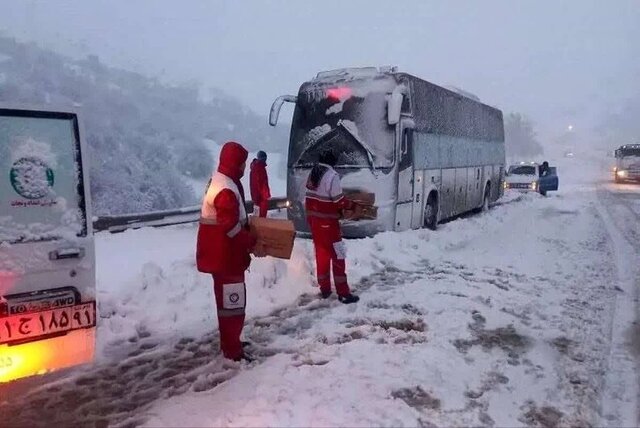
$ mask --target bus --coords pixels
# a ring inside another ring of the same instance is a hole
[[[628,144],[620,146],[615,152],[616,164],[614,170],[614,179],[616,183],[628,181],[633,181],[640,182],[640,144]]]
[[[0,384],[31,376],[92,361],[94,355],[96,326],[96,297],[95,258],[86,151],[77,114],[71,111],[51,110],[0,105]]]
[[[277,98],[272,105],[269,120],[270,125],[276,126],[282,105],[287,101],[294,104],[288,151],[287,194],[289,205],[288,216],[299,232],[309,233],[304,211],[305,184],[310,169],[324,150],[332,150],[338,159],[336,167],[345,191],[364,191],[374,193],[378,210],[377,219],[344,222],[342,228],[344,237],[365,237],[384,231],[399,231],[424,227],[435,229],[438,223],[469,211],[486,209],[502,195],[505,165],[504,125],[501,111],[480,102],[467,94],[443,88],[407,73],[398,72],[396,67],[366,67],[341,69],[317,73],[316,78],[302,84],[296,96],[284,95]]]

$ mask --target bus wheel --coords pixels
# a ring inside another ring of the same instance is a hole
[[[431,193],[428,198],[425,208],[424,226],[431,230],[436,230],[437,226],[437,197],[435,193]]]
[[[484,194],[483,201],[480,212],[485,212],[489,210],[490,197],[490,193],[491,189],[490,184],[487,184]]]

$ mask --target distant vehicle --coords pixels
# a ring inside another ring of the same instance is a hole
[[[501,196],[505,164],[504,126],[502,111],[393,68],[370,67],[320,72],[316,78],[302,84],[297,96],[287,95],[277,98],[272,105],[269,122],[275,127],[283,102],[295,103],[289,143],[287,187],[287,196],[291,204],[288,215],[299,232],[309,232],[304,211],[305,184],[310,170],[321,152],[332,149],[338,159],[336,169],[341,176],[344,189],[356,189],[374,193],[378,212],[378,219],[343,223],[343,234],[348,237],[369,236],[382,231],[416,229],[422,227],[435,228],[438,222],[474,209],[486,208]]]
[[[535,162],[527,163],[522,162],[519,164],[510,166],[507,172],[504,184],[504,189],[513,189],[522,192],[538,192],[544,196],[550,191],[557,191],[559,186],[559,181],[556,167],[550,167],[546,173],[541,172],[541,166]]]
[[[96,324],[96,295],[94,247],[86,149],[82,139],[77,115],[72,112],[0,107],[0,383],[92,361],[94,355]]]
[[[566,151],[564,154],[565,157],[570,158],[574,157],[574,153],[571,151]]]
[[[614,180],[618,183],[628,181],[640,181],[640,144],[630,144],[626,145],[622,145],[615,151],[616,165],[614,169]]]

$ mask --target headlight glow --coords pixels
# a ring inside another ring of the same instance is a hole
[[[532,182],[530,186],[532,190],[536,190],[538,185],[538,183],[534,181],[535,182]]]
[[[625,177],[627,175],[627,171],[623,170],[620,170],[616,171],[617,176],[621,177]]]

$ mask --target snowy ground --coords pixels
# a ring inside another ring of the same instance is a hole
[[[640,223],[640,187],[608,184],[609,175],[593,157],[563,159],[559,167],[561,191],[548,197],[510,194],[488,213],[447,222],[435,233],[427,231],[382,234],[370,239],[348,241],[348,271],[353,287],[363,300],[347,307],[334,300],[317,300],[313,284],[313,253],[308,241],[297,240],[292,261],[256,260],[248,274],[249,318],[244,332],[259,360],[250,364],[229,363],[219,357],[210,278],[195,272],[193,257],[195,230],[192,226],[132,231],[117,235],[99,235],[98,246],[100,302],[99,357],[95,366],[73,371],[42,386],[0,397],[0,421],[6,414],[24,425],[35,422],[165,426],[310,426],[611,425],[637,425],[637,358],[640,353],[640,331],[636,328]]]

